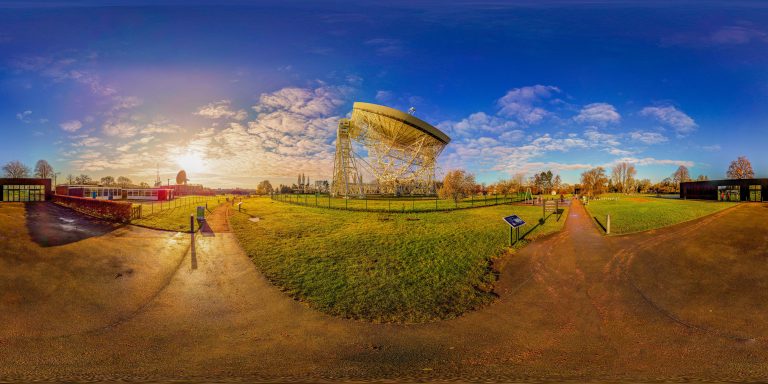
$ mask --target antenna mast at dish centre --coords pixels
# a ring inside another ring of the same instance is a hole
[[[362,170],[372,174],[376,181],[378,193],[398,195],[431,195],[436,193],[435,174],[437,159],[451,139],[442,131],[410,114],[385,106],[355,101],[350,119],[341,119],[338,125],[333,179],[331,192],[334,196],[349,197],[364,197],[366,192]],[[367,151],[367,156],[362,156],[355,149],[361,149]]]

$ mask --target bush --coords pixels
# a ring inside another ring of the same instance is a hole
[[[57,195],[54,195],[53,202],[60,205],[65,206],[74,210],[104,219],[120,222],[129,222],[131,218],[131,203],[78,197]]]

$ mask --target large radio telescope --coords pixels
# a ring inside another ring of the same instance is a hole
[[[388,107],[369,103],[355,102],[350,119],[341,119],[338,126],[332,192],[336,196],[364,196],[367,189],[363,183],[362,170],[367,170],[376,180],[378,193],[404,194],[435,194],[435,170],[437,158],[445,147],[450,142],[450,138],[438,129],[410,114]],[[360,156],[353,148],[353,143],[367,151],[367,157]]]

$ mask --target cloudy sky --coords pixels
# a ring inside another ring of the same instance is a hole
[[[257,181],[292,182],[301,171],[314,180],[331,178],[336,122],[350,111],[354,101],[376,102],[404,110],[414,106],[418,117],[443,129],[453,140],[440,158],[440,171],[463,167],[475,173],[480,181],[489,182],[520,172],[530,173],[549,169],[562,174],[565,182],[577,182],[583,169],[627,160],[638,165],[638,176],[660,181],[682,163],[695,175],[722,178],[730,160],[747,155],[759,176],[768,174],[768,2],[678,2],[673,6],[650,2],[496,2],[387,2],[387,6],[363,2],[282,1],[229,3],[166,1],[162,5],[119,1],[100,2],[0,2],[0,163],[18,159],[32,166],[38,158],[48,159],[62,175],[85,173],[95,177],[125,175],[137,181],[153,181],[158,166],[164,181],[181,168],[187,169],[191,181],[212,186],[253,187]]]

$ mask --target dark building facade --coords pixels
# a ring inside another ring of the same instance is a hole
[[[51,196],[51,179],[27,178],[0,178],[0,201],[5,202],[18,202],[41,201],[48,200]]]
[[[765,195],[768,190],[768,179],[765,178],[761,179],[732,179],[700,181],[684,182],[680,184],[680,198],[685,199],[696,199],[726,201],[768,201],[768,199]]]

